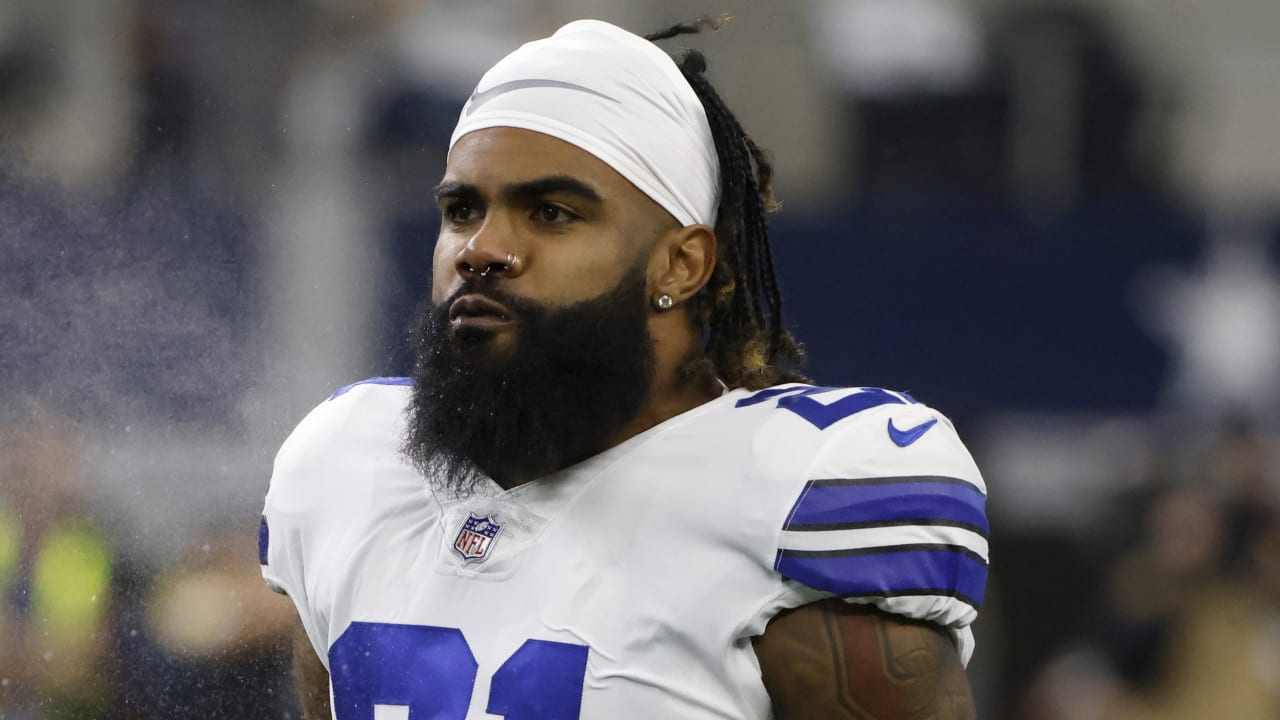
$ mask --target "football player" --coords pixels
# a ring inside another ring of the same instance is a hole
[[[905,394],[878,389],[816,387],[798,373],[802,351],[784,328],[766,228],[771,166],[707,82],[702,55],[688,50],[678,64],[653,42],[704,26],[677,26],[647,39],[589,19],[517,49],[485,74],[460,114],[436,197],[443,218],[434,256],[431,300],[418,319],[413,377],[372,379],[338,390],[303,420],[279,452],[265,506],[259,549],[265,580],[294,601],[301,619],[295,662],[308,717],[344,720],[435,719],[972,718],[975,712],[964,669],[987,574],[985,487],[978,470],[947,419]]]

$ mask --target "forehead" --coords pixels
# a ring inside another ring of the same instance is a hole
[[[605,201],[633,203],[663,210],[614,169],[587,151],[557,138],[538,132],[516,128],[494,127],[471,132],[459,139],[449,153],[444,179],[473,185],[483,192],[495,191],[505,185],[526,182],[550,176],[569,176],[592,185]]]

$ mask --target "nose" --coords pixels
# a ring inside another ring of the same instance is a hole
[[[515,277],[523,271],[523,262],[509,241],[504,242],[502,233],[495,233],[487,221],[457,254],[455,260],[455,269],[461,277],[501,275],[508,277]]]

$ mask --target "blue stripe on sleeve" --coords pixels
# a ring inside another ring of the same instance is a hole
[[[836,479],[811,481],[795,504],[784,530],[802,529],[807,525],[853,525],[870,526],[904,520],[915,520],[923,524],[933,521],[955,523],[974,528],[985,536],[989,531],[985,510],[986,497],[974,486],[962,480],[929,476],[914,476],[855,480]]]
[[[258,548],[260,565],[268,565],[269,530],[265,515],[261,519],[258,538]]]
[[[958,547],[943,545],[917,546],[851,553],[779,551],[776,568],[782,575],[816,589],[844,597],[858,596],[889,597],[908,595],[931,595],[952,596],[976,608],[983,600],[988,571],[981,559]]]

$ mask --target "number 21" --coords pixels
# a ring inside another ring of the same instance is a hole
[[[465,720],[479,667],[460,628],[383,623],[353,622],[329,650],[335,716],[339,720],[375,720],[375,705],[407,707],[411,720]],[[529,638],[493,673],[486,712],[513,720],[579,720],[588,650],[586,646]]]

